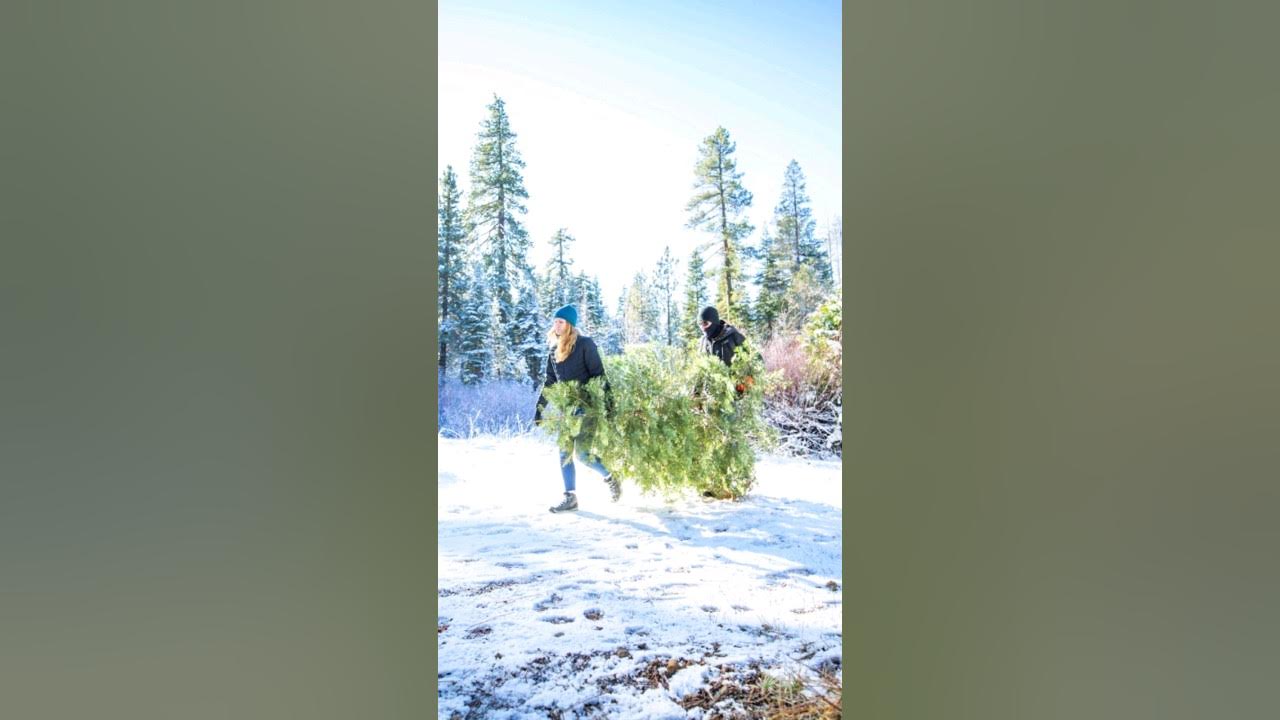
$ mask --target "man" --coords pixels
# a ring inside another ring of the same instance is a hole
[[[721,319],[716,308],[708,305],[701,312],[699,318],[704,335],[700,340],[701,351],[717,356],[726,366],[731,366],[735,350],[744,343],[746,338],[738,329]],[[754,382],[754,378],[748,376],[736,385],[737,394],[741,397]]]
[[[734,352],[745,340],[744,335],[737,329],[720,318],[717,309],[712,306],[707,306],[700,312],[700,325],[705,335],[700,339],[700,346],[703,351],[718,356],[727,366],[731,365]]]

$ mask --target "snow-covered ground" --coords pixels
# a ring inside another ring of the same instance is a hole
[[[439,439],[439,599],[438,640],[440,717],[524,718],[528,717],[701,718],[708,711],[678,704],[733,673],[752,666],[779,677],[809,676],[817,670],[839,670],[841,649],[841,463],[764,456],[757,463],[758,484],[746,500],[734,503],[689,496],[670,502],[625,483],[622,501],[610,504],[607,488],[596,473],[578,466],[579,512],[552,514],[547,509],[561,499],[563,489],[553,442],[537,435],[512,438]],[[732,716],[731,700],[719,713]]]

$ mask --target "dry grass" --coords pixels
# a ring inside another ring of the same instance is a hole
[[[703,708],[705,720],[748,718],[766,718],[784,720],[838,720],[841,716],[842,689],[840,679],[832,673],[822,673],[817,683],[807,683],[798,677],[779,679],[753,667],[744,672],[723,665],[720,674],[703,689],[684,698],[679,704],[686,709]],[[661,675],[663,669],[655,669],[657,675]]]

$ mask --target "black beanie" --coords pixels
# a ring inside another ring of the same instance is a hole
[[[718,310],[712,306],[707,306],[700,312],[700,320],[712,323],[713,325],[717,323],[719,319]]]

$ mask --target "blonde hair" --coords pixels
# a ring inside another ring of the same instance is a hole
[[[573,325],[569,324],[567,329],[561,336],[556,336],[554,331],[550,331],[547,336],[549,344],[555,349],[555,361],[558,363],[564,362],[574,348],[578,337],[578,331]]]

